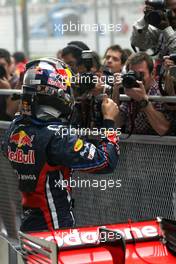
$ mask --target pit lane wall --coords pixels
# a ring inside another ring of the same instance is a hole
[[[126,140],[122,138],[120,141],[120,156],[117,168],[112,174],[94,174],[76,173],[73,175],[72,190],[72,195],[75,200],[74,207],[74,213],[76,221],[76,226],[92,225],[101,225],[109,223],[126,222],[129,218],[134,221],[146,219],[151,219],[157,216],[161,216],[176,220],[176,138],[172,137],[144,136],[135,135]],[[20,204],[20,195],[18,191],[17,179],[10,166],[9,162],[4,157],[0,152],[0,216],[1,230],[6,233],[11,237],[15,237],[16,233],[15,226],[19,226]],[[5,126],[1,124],[0,135],[2,136],[5,131]],[[58,188],[57,182],[55,187]]]
[[[15,246],[12,241],[8,241],[7,239],[0,235],[0,263],[5,264],[25,264],[25,263],[20,253]],[[18,248],[19,250],[19,247]]]

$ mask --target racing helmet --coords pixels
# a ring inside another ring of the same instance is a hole
[[[23,80],[22,91],[22,114],[27,115],[31,115],[41,119],[58,118],[63,117],[68,119],[72,112],[74,104],[74,100],[73,91],[71,83],[72,73],[68,66],[62,61],[58,59],[52,58],[42,58],[37,60],[32,61],[26,64],[26,69]]]

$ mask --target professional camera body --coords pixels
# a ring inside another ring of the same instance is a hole
[[[122,75],[122,84],[124,87],[124,88],[128,89],[132,89],[134,87],[139,87],[139,83],[138,85],[137,81],[143,81],[144,77],[143,73],[139,73],[131,70],[126,73],[127,74]]]
[[[173,61],[175,65],[176,63],[176,53],[171,54],[169,55],[169,59]]]
[[[170,67],[169,70],[169,74],[170,76],[175,78],[176,80],[176,53],[171,54],[169,55],[169,59],[173,61],[174,62],[174,66]]]
[[[79,75],[78,83],[79,87],[79,95],[81,95],[92,90],[95,86],[94,78],[95,78],[94,74],[91,71],[92,66],[93,68],[93,62],[92,51],[90,50],[84,50],[86,51],[82,51],[81,60],[83,66],[84,66],[86,70],[87,71]]]
[[[175,96],[176,92],[176,53],[174,53],[169,55],[168,54],[167,59],[168,59],[173,61],[174,65],[167,67],[163,64],[160,71],[158,83],[160,85],[158,86],[161,94],[163,96]],[[165,105],[170,106],[172,106],[176,104],[174,103],[168,103]],[[175,112],[175,109],[174,110]]]
[[[105,77],[105,81],[106,85],[110,86],[109,89],[112,88],[114,84],[113,84],[112,80],[114,80],[114,75],[112,71],[107,66],[103,66],[102,70],[103,72],[103,76]]]
[[[145,19],[147,23],[157,27],[161,22],[162,21],[163,13],[164,13],[168,10],[166,10],[166,5],[165,0],[146,0],[145,3],[147,5],[151,7],[152,7],[153,10],[152,11],[148,11],[145,15]]]
[[[112,77],[113,79],[113,74],[107,67],[103,67],[102,70],[102,82],[104,79],[105,83],[103,89],[97,96],[93,95],[92,91],[96,86],[98,82],[98,76],[91,72],[91,68],[92,68],[94,64],[92,51],[90,50],[84,50],[86,51],[82,51],[81,61],[86,70],[87,71],[79,75],[79,80],[77,86],[78,98],[85,98],[80,100],[82,100],[82,109],[85,109],[82,111],[83,117],[83,126],[90,127],[92,123],[94,125],[92,126],[101,127],[103,124],[103,118],[101,110],[101,108],[103,97],[105,93],[112,97],[113,88],[113,84]]]

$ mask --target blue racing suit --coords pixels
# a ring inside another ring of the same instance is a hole
[[[70,188],[69,184],[63,185],[65,181],[69,182],[72,172],[76,170],[80,171],[84,171],[92,173],[111,173],[115,168],[118,160],[119,152],[118,142],[116,134],[103,138],[100,143],[96,146],[88,141],[84,138],[77,135],[68,134],[63,136],[62,131],[68,128],[60,122],[48,123],[37,120],[30,117],[26,118],[22,116],[17,116],[12,123],[5,136],[2,144],[2,148],[5,155],[11,163],[19,181],[19,188],[22,193],[22,203],[24,215],[22,220],[21,229],[23,231],[55,230],[61,227],[70,227],[74,226],[74,218],[73,218],[70,192]],[[105,120],[106,129],[114,127],[114,122],[110,120]],[[57,183],[59,179],[60,184]]]

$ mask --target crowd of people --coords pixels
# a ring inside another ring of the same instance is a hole
[[[144,15],[142,19],[134,24],[131,40],[134,49],[140,48],[135,52],[123,48],[116,44],[107,48],[102,60],[96,52],[92,52],[85,42],[74,40],[57,52],[56,58],[43,58],[28,62],[23,52],[17,52],[12,55],[5,49],[0,49],[0,89],[23,89],[21,99],[13,95],[0,96],[0,120],[12,121],[16,112],[20,113],[15,118],[6,134],[2,143],[2,151],[11,163],[19,181],[19,188],[22,193],[23,217],[21,231],[54,230],[63,227],[74,227],[74,218],[72,212],[72,200],[70,194],[70,186],[63,185],[63,180],[68,180],[74,170],[95,173],[110,173],[115,170],[119,156],[119,150],[117,134],[114,128],[120,128],[124,132],[129,134],[158,135],[175,135],[175,126],[176,102],[171,103],[151,100],[151,96],[175,96],[176,90],[176,0],[166,0],[167,10],[162,6],[152,6],[158,2],[148,0],[144,10]],[[76,127],[105,128],[105,134],[103,138],[90,139],[83,135],[69,133],[70,126]],[[155,51],[155,59],[145,51],[149,48]],[[129,101],[122,101],[121,94],[128,96]],[[62,131],[67,128],[67,133],[64,138]],[[113,133],[107,133],[108,129],[113,129]],[[58,190],[55,183],[59,179]]]
[[[162,11],[161,18],[158,22],[153,25],[149,18],[149,14],[156,9],[150,5],[150,0],[146,5],[144,11],[144,16],[134,24],[131,39],[131,43],[135,50],[138,47],[139,51],[134,52],[128,49],[124,49],[117,44],[108,47],[102,59],[96,52],[92,52],[92,67],[88,70],[99,78],[108,74],[114,77],[112,87],[113,92],[111,94],[112,98],[118,105],[120,110],[116,121],[116,125],[121,128],[123,132],[131,134],[145,134],[174,135],[176,103],[154,102],[149,100],[149,96],[174,96],[176,89],[175,81],[176,71],[174,52],[176,55],[176,35],[175,31],[176,27],[176,1],[172,0],[167,0],[167,12]],[[28,60],[23,52],[17,52],[10,54],[6,49],[0,49],[0,89],[21,89],[21,85],[26,64]],[[57,52],[56,57],[62,60],[71,67],[74,74],[83,74],[88,71],[82,56],[83,51],[90,51],[89,47],[81,41],[72,41],[65,47]],[[0,95],[0,120],[11,121],[19,110],[20,105],[19,100],[14,100],[13,96],[8,96]],[[93,96],[105,92],[105,81],[103,84],[102,80],[96,84],[93,90]],[[131,79],[136,78],[136,83],[131,87],[125,87],[125,80],[129,78],[131,73]],[[127,94],[132,100],[123,103],[120,99],[120,94]],[[155,54],[155,58],[147,53],[147,49],[152,49]]]

